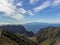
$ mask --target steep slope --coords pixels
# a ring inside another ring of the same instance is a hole
[[[36,43],[22,36],[8,32],[8,31],[0,29],[0,45],[36,45],[38,44],[34,44]]]
[[[24,27],[25,26],[19,25],[2,25],[4,26],[0,26],[0,28],[4,29],[10,32],[20,34],[24,36],[30,36],[30,37],[35,35],[33,34],[35,33],[27,31]]]
[[[49,26],[51,27],[43,28],[37,33],[36,39],[36,42],[40,45],[60,45],[60,27],[55,27]]]

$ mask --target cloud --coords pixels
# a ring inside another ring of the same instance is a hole
[[[34,4],[38,2],[40,0],[30,0],[30,4]]]
[[[24,17],[23,14],[27,12],[24,10],[26,9],[20,8],[18,13],[17,9],[13,4],[14,0],[0,0],[0,11],[3,12],[4,12],[5,16],[8,16],[17,20],[19,20],[23,18]]]
[[[50,4],[54,7],[60,5],[60,0],[54,0],[52,4]]]
[[[11,4],[13,4],[14,0],[9,0],[7,1]]]
[[[49,1],[44,2],[43,4],[38,6],[33,9],[35,12],[41,11],[42,10],[48,7],[49,7],[51,2]]]
[[[26,7],[22,8],[20,7],[19,9],[15,8],[17,7],[13,5],[14,1],[15,0],[0,0],[0,11],[3,12],[4,12],[5,16],[8,16],[17,20],[20,20],[24,18],[24,14],[26,14],[26,13],[31,16],[35,15],[34,14],[34,12],[38,12],[50,6],[50,7],[54,7],[58,5],[60,5],[60,0],[52,0],[54,1],[50,0],[47,0],[41,4],[34,8],[33,7],[33,11],[29,9],[25,10],[24,8]],[[30,0],[30,4],[35,4],[40,0]],[[22,6],[22,3],[24,2],[21,1],[16,4],[18,6]],[[29,11],[28,12],[28,10],[29,10]]]
[[[15,19],[20,20],[24,18],[25,17],[21,14],[16,14],[18,15],[12,15],[11,17]]]
[[[20,8],[19,11],[21,14],[25,14],[27,12],[24,8]]]
[[[42,4],[38,6],[33,9],[35,11],[33,12],[38,12],[48,7],[55,7],[59,5],[60,5],[60,0],[56,0],[50,1],[52,0],[48,0],[46,1]]]
[[[21,1],[16,4],[18,6],[22,6],[22,3],[24,2]]]
[[[14,12],[15,8],[13,5],[8,2],[8,0],[0,0],[0,11],[7,13],[5,14],[10,14]]]
[[[33,16],[33,14],[34,16],[33,11],[29,10],[28,13],[29,15]]]

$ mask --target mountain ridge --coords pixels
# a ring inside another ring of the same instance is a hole
[[[20,25],[3,25],[5,26],[0,26],[0,28],[4,29],[12,33],[15,33],[23,35],[24,34],[27,36],[31,36],[29,37],[34,36],[34,33],[31,31],[27,31],[24,26]]]
[[[12,33],[4,29],[3,30],[1,34],[1,28],[0,31],[0,42],[3,42],[3,43],[0,43],[4,45],[6,43],[6,45],[8,44],[12,45],[10,44],[14,45],[13,44],[16,43],[14,44],[17,45],[59,45],[60,43],[59,44],[60,40],[60,27],[56,27],[50,26],[49,27],[40,29],[39,31],[35,36],[29,37],[25,35],[25,36],[15,33]],[[10,42],[12,43],[11,44],[8,42],[12,41]],[[6,42],[4,44],[4,42],[5,40]],[[13,42],[15,42],[13,43],[12,42]],[[23,42],[23,43],[22,44],[22,42]]]
[[[56,26],[54,27],[60,26],[60,24],[54,23],[49,23],[37,22],[33,22],[31,23],[27,23],[22,25],[26,28],[26,29],[35,33],[35,34],[42,28],[46,28],[50,26]]]

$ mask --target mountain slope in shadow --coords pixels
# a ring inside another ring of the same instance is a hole
[[[2,25],[4,26],[0,26],[1,29],[4,29],[12,33],[20,34],[21,35],[30,37],[34,36],[34,33],[32,31],[28,31],[23,27],[25,26],[19,25]]]

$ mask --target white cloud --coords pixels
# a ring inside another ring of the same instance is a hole
[[[15,7],[9,3],[8,4],[8,0],[0,0],[0,11],[7,13],[5,14],[10,14],[14,12]]]
[[[27,12],[24,8],[20,8],[19,11],[22,15],[23,14]]]
[[[17,11],[15,6],[13,5],[13,1],[15,0],[0,0],[0,11],[4,12],[6,17],[7,16],[8,16],[17,20],[19,20],[23,18],[24,17],[23,14],[26,13],[25,9],[21,8],[20,7],[19,12]]]
[[[22,3],[24,2],[21,1],[16,4],[18,6],[22,6]]]
[[[40,0],[30,0],[30,4],[34,4],[38,2]]]
[[[24,18],[25,17],[21,14],[16,14],[18,15],[12,15],[11,17],[15,19],[20,20]]]
[[[32,11],[30,9],[28,12],[29,15],[33,16],[34,15]]]
[[[33,10],[36,12],[40,11],[48,7],[55,7],[59,5],[60,5],[60,0],[52,0],[54,1],[50,0],[45,1],[43,4],[42,4],[34,8]]]
[[[54,0],[52,4],[50,4],[54,7],[60,5],[60,0]]]
[[[22,4],[20,3],[15,4],[18,6],[22,6]]]
[[[24,14],[28,13],[28,14],[32,16],[33,14],[34,16],[33,11],[29,10],[31,11],[27,11],[23,8],[21,8],[17,10],[17,9],[13,4],[14,0],[0,0],[0,11],[4,12],[6,16],[8,16],[17,20],[23,19],[24,18]],[[51,7],[56,6],[60,4],[60,0],[53,0],[53,2],[50,0],[48,0],[46,1],[40,5],[34,8],[33,10],[36,12],[40,11],[50,6],[53,6]],[[34,4],[38,2],[40,0],[30,0],[30,4]],[[23,1],[22,3],[22,1],[16,4],[18,6],[22,6]]]
[[[13,4],[14,0],[9,0],[7,1],[11,4]]]
[[[49,1],[44,2],[43,4],[38,6],[33,9],[35,12],[41,11],[42,10],[48,7],[49,7],[51,2]]]

